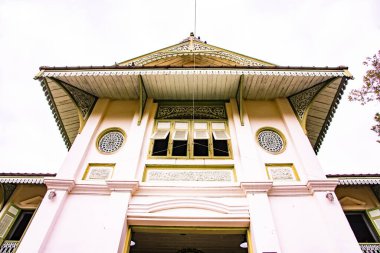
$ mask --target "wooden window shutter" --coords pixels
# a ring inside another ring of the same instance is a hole
[[[0,221],[0,244],[4,241],[8,233],[12,227],[17,218],[20,213],[20,209],[13,205],[10,205],[7,210],[1,218]]]
[[[375,209],[370,209],[366,211],[369,219],[370,219],[372,223],[374,228],[376,229],[377,235],[379,238],[380,236],[380,209],[378,208],[373,208]]]

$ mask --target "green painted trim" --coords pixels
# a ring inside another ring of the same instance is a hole
[[[237,102],[239,114],[240,118],[241,126],[244,126],[244,121],[243,117],[244,113],[243,108],[243,93],[244,79],[244,75],[241,75],[239,81],[239,83],[237,91],[235,98],[236,102]]]
[[[148,97],[146,91],[143,79],[142,80],[142,75],[139,75],[139,117],[137,125],[140,125],[142,120],[143,115],[146,103]],[[144,99],[144,93],[146,98],[145,97],[145,102]]]
[[[62,137],[67,148],[69,150],[72,144],[68,135],[65,127],[62,120],[54,100],[54,98],[50,90],[50,88],[46,79],[46,77],[43,78],[39,80],[42,87],[46,97],[48,101],[48,103],[52,112]]]
[[[380,213],[380,209],[378,208],[372,208],[374,209],[370,209],[366,210],[367,217],[368,217],[371,222],[371,223],[377,234],[377,239],[380,239],[380,224],[379,224],[376,223],[376,220],[379,220],[379,223],[380,223],[380,215],[376,216],[371,216],[370,213],[372,211],[376,211],[377,209]]]
[[[4,241],[5,239],[8,235],[10,231],[13,227],[18,217],[21,212],[21,209],[16,206],[12,202],[7,209],[6,212],[4,212],[1,218],[2,221],[6,215],[8,215],[13,218],[13,219],[7,228],[4,233],[4,236],[0,237],[0,246]],[[16,215],[8,211],[11,207],[15,208],[17,211]]]
[[[163,156],[154,156],[152,155],[154,143],[155,140],[151,139],[150,142],[148,154],[148,159],[201,159],[212,159],[217,160],[226,159],[230,160],[234,158],[233,157],[231,142],[231,139],[227,140],[228,150],[229,156],[214,156],[213,141],[213,135],[212,130],[211,123],[217,122],[221,122],[225,124],[225,129],[226,133],[230,136],[230,130],[228,124],[228,120],[204,120],[200,119],[190,120],[180,120],[182,119],[174,120],[176,119],[170,120],[161,119],[159,120],[155,120],[154,126],[152,135],[157,131],[157,126],[159,122],[170,122],[169,137],[168,147],[167,150],[167,154]],[[186,156],[172,156],[173,143],[172,136],[175,130],[175,122],[189,122],[188,134],[187,145],[187,151],[188,151]],[[207,131],[209,135],[208,144],[208,156],[193,156],[194,144],[193,134],[194,132],[194,123],[201,122],[207,123],[208,126]]]

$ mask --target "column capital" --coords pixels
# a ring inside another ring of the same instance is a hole
[[[73,189],[75,185],[75,181],[73,179],[69,179],[51,178],[46,178],[44,179],[44,183],[47,187],[49,191],[51,189],[60,190],[64,190],[68,192],[69,192]]]
[[[339,180],[337,179],[326,179],[320,180],[312,179],[314,180],[309,180],[307,184],[308,189],[313,192],[318,191],[334,191],[339,182]]]

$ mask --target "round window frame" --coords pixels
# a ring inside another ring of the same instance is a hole
[[[284,134],[279,130],[273,127],[270,127],[266,126],[268,127],[263,127],[258,129],[256,132],[256,141],[260,148],[266,152],[271,154],[276,155],[283,153],[286,149],[287,145],[287,140]],[[278,134],[282,140],[283,142],[283,146],[280,151],[277,152],[269,151],[264,148],[260,145],[259,139],[259,135],[262,131],[266,131],[264,130],[269,130],[274,132]]]
[[[104,130],[98,135],[96,142],[96,147],[99,153],[106,155],[112,155],[120,151],[120,150],[124,145],[127,139],[127,136],[124,130],[120,128],[116,127],[112,127]],[[124,139],[122,145],[116,150],[112,152],[105,152],[100,149],[100,140],[107,134],[115,131],[121,133]]]

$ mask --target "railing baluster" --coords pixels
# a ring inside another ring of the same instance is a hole
[[[380,253],[380,244],[376,243],[360,243],[360,247],[363,253]]]
[[[4,241],[0,248],[0,253],[14,253],[16,248],[17,248],[18,242],[19,241]]]

